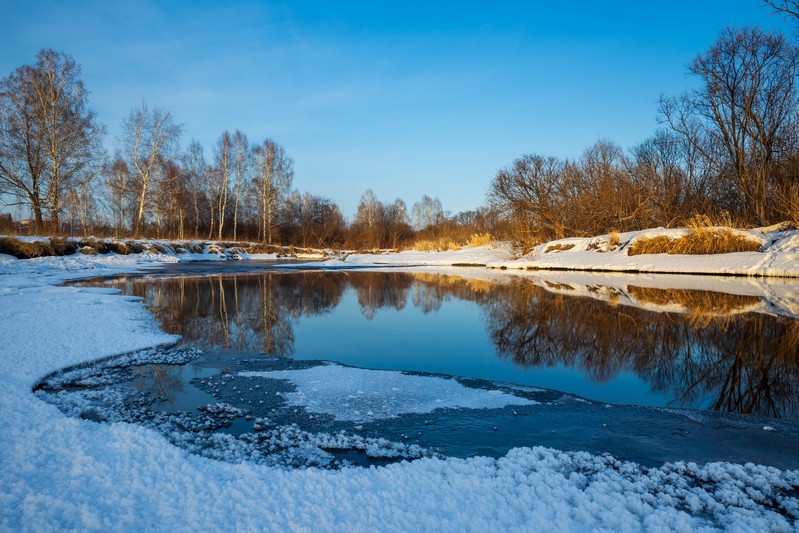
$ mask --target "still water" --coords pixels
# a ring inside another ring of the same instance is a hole
[[[139,423],[162,433],[172,444],[210,458],[235,462],[244,460],[291,468],[377,465],[423,457],[502,456],[514,447],[544,445],[563,450],[605,453],[649,467],[673,461],[757,463],[799,469],[799,286],[796,282],[685,276],[643,276],[566,273],[507,273],[477,269],[453,270],[446,274],[417,271],[317,271],[252,263],[231,265],[175,265],[137,276],[81,281],[80,286],[111,288],[142,298],[166,331],[182,335],[181,344],[56,371],[36,386],[36,394],[71,415],[100,422]]]
[[[418,272],[269,271],[189,276],[152,275],[81,283],[120,288],[125,294],[141,296],[166,331],[181,335],[186,346],[271,354],[302,360],[326,360],[364,368],[428,372],[529,385],[571,393],[599,402],[669,407],[689,407],[793,419],[799,415],[799,321],[794,313],[799,307],[799,284],[783,281],[775,285],[749,280],[679,277],[602,276],[554,274],[539,276],[482,276],[482,272],[464,272],[466,277]],[[716,288],[712,291],[680,286]]]

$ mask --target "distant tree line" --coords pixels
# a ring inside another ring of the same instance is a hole
[[[725,224],[764,225],[786,220],[799,221],[799,93],[796,86],[799,73],[799,49],[783,35],[750,28],[725,28],[714,44],[687,66],[698,86],[679,96],[661,96],[658,115],[664,128],[627,152],[609,140],[600,140],[575,160],[532,154],[524,155],[497,173],[490,186],[489,200],[507,234],[525,242],[582,235],[684,224],[697,214]],[[796,2],[767,3],[782,13],[799,18]]]
[[[284,147],[271,138],[252,143],[243,131],[223,131],[214,145],[210,162],[202,145],[193,139],[184,150],[180,144],[183,128],[167,110],[150,108],[145,101],[133,108],[123,122],[112,157],[101,146],[105,131],[88,106],[88,93],[80,77],[80,67],[65,52],[41,50],[34,65],[24,65],[0,81],[0,195],[5,205],[20,205],[30,211],[33,233],[63,233],[186,239],[190,238],[244,240],[303,246],[339,246],[379,248],[407,246],[421,235],[437,234],[442,223],[455,224],[465,236],[474,229],[447,217],[438,199],[425,196],[410,209],[402,199],[383,204],[370,189],[363,194],[352,223],[348,224],[337,204],[328,198],[293,190],[294,164]],[[5,231],[11,223],[4,220]]]
[[[439,200],[425,195],[410,208],[401,198],[382,203],[371,190],[365,191],[350,223],[333,200],[293,189],[294,165],[285,148],[271,138],[250,141],[243,131],[222,131],[206,161],[206,150],[194,139],[181,149],[182,127],[168,111],[141,103],[129,111],[110,157],[103,148],[105,129],[88,106],[88,94],[75,61],[61,51],[40,50],[35,64],[22,66],[0,81],[0,199],[7,205],[19,205],[30,211],[34,233],[247,240],[271,244],[363,248],[403,248],[419,240],[463,242],[478,233],[527,244],[553,238],[684,224],[698,214],[726,224],[763,225],[784,220],[799,221],[799,48],[787,37],[755,28],[726,28],[707,51],[697,56],[688,67],[697,87],[679,96],[662,96],[657,110],[663,128],[629,151],[604,138],[591,146],[576,160],[528,153],[499,171],[490,183],[486,206],[453,215],[445,212]],[[796,1],[766,2],[776,12],[799,21]]]

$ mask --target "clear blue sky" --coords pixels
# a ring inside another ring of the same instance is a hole
[[[69,53],[82,67],[92,106],[109,131],[108,148],[112,148],[125,114],[144,97],[151,105],[168,108],[185,127],[183,146],[196,137],[208,154],[223,129],[242,129],[253,143],[269,136],[284,145],[295,160],[295,187],[332,198],[350,218],[364,189],[372,188],[383,202],[402,197],[410,206],[424,194],[440,197],[445,209],[455,212],[482,205],[488,185],[497,170],[527,152],[574,158],[598,138],[608,138],[627,148],[645,139],[656,129],[656,101],[661,93],[677,94],[689,86],[685,65],[712,43],[724,25],[755,25],[792,33],[792,27],[755,0],[513,2],[343,1],[252,2],[38,1],[0,0],[4,31],[0,32],[0,77],[33,60],[38,49],[48,47]]]

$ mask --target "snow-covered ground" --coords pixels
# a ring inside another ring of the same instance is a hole
[[[586,453],[566,453],[544,448],[517,448],[501,458],[442,459],[428,458],[376,468],[346,468],[334,471],[311,468],[290,470],[243,462],[236,464],[206,459],[177,448],[155,431],[126,423],[102,424],[69,417],[31,393],[31,387],[46,374],[69,365],[174,341],[172,337],[163,333],[139,301],[102,290],[55,286],[62,280],[132,271],[170,256],[143,254],[135,256],[77,256],[23,260],[0,256],[0,466],[0,529],[9,531],[80,530],[157,530],[393,531],[666,530],[689,531],[720,528],[742,531],[789,531],[797,529],[799,473],[749,464],[670,464],[653,470]],[[496,249],[461,253],[447,264],[477,262],[476,257],[497,254]]]

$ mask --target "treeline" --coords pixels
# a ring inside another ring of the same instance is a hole
[[[681,95],[660,97],[658,116],[664,128],[627,152],[610,141],[602,140],[587,149],[579,159],[571,160],[534,154],[525,155],[497,174],[490,186],[489,203],[499,213],[509,233],[521,241],[530,242],[573,236],[686,224],[696,217],[728,225],[764,225],[786,220],[799,221],[799,95],[796,88],[799,71],[799,49],[784,36],[754,28],[727,28],[706,52],[696,57],[688,67],[697,87]],[[778,5],[781,12],[798,18],[795,1]]]
[[[330,199],[293,189],[294,163],[284,147],[271,138],[251,142],[243,131],[223,131],[211,150],[212,158],[207,162],[205,149],[195,139],[181,150],[183,128],[167,110],[151,108],[144,102],[133,108],[125,119],[111,157],[103,149],[105,130],[88,106],[88,94],[75,61],[61,51],[41,50],[34,65],[24,65],[0,81],[0,196],[5,204],[23,206],[32,216],[31,233],[195,239],[242,240],[302,246],[392,248],[407,246],[421,236],[439,235],[445,226],[454,226],[464,235],[477,229],[464,225],[469,216],[447,218],[439,200],[424,195],[410,210],[402,199],[383,204],[370,189],[363,194],[353,221],[348,224],[338,205]]]
[[[686,224],[701,219],[728,225],[764,225],[789,219],[799,223],[799,49],[787,37],[755,28],[727,28],[708,50],[688,65],[697,87],[679,96],[662,96],[657,110],[663,129],[628,151],[608,140],[599,140],[575,160],[536,154],[523,155],[491,180],[486,206],[450,216],[437,199],[425,196],[410,208],[402,199],[384,202],[366,190],[350,223],[333,200],[293,189],[293,160],[278,142],[269,138],[252,141],[242,131],[223,131],[209,153],[194,140],[181,149],[182,127],[169,112],[140,103],[125,119],[111,157],[103,149],[105,130],[88,106],[88,95],[75,60],[60,51],[41,50],[34,65],[22,66],[0,81],[0,199],[7,205],[19,205],[31,213],[33,233],[241,240],[300,246],[363,248],[399,248],[422,242],[439,249],[468,241],[475,234],[530,244],[554,238]],[[765,3],[778,12],[799,22],[799,10],[793,0]]]

